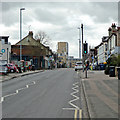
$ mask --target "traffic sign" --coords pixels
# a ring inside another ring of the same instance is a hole
[[[2,49],[1,52],[4,53],[5,53],[5,49]]]

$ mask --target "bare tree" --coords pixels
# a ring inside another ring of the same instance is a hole
[[[51,40],[49,36],[44,32],[42,31],[38,31],[35,35],[35,39],[41,43],[46,46],[46,45],[50,45],[51,44]]]

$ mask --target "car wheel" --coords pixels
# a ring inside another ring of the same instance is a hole
[[[15,70],[11,69],[10,72],[13,73],[14,71]]]

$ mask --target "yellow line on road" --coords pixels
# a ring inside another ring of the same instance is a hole
[[[80,108],[79,113],[79,120],[82,120],[82,110]]]
[[[74,120],[78,120],[77,118],[79,117],[79,120],[81,120],[82,120],[82,110],[80,109],[81,110],[75,109],[74,118]],[[79,114],[79,115],[78,116],[78,114]]]
[[[79,110],[75,109],[74,118],[74,120],[77,120],[77,111]]]

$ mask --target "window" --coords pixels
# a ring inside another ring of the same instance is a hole
[[[4,43],[5,45],[5,40],[3,39],[1,39],[3,45]]]

